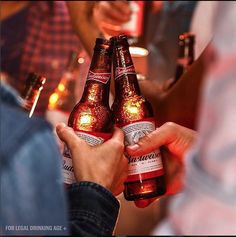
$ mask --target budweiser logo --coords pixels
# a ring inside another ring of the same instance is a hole
[[[111,73],[95,73],[91,71],[89,71],[88,75],[87,80],[94,80],[102,83],[105,84],[108,82],[111,76]]]
[[[65,159],[63,162],[63,169],[69,171],[73,172],[74,171],[72,166],[67,164],[66,163]]]
[[[153,152],[146,155],[144,155],[137,157],[131,157],[130,155],[129,160],[129,164],[132,163],[134,163],[144,161],[155,159],[158,157],[160,157],[160,153],[156,152]]]
[[[135,69],[133,65],[131,65],[127,67],[117,67],[115,73],[115,79],[116,79],[125,74],[127,75],[128,74],[136,74]]]

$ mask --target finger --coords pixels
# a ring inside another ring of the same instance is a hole
[[[135,205],[139,208],[144,208],[148,206],[153,202],[156,200],[158,200],[158,198],[149,198],[151,199],[146,199],[134,201]]]
[[[61,140],[67,144],[70,150],[72,150],[78,147],[83,146],[88,146],[86,142],[82,139],[78,137],[72,128],[62,123],[61,123],[56,126],[56,130],[57,134]]]
[[[98,4],[100,4],[99,9],[100,12],[103,17],[103,19],[107,21],[108,22],[112,23],[116,22],[116,23],[120,24],[124,23],[128,21],[130,17],[131,11],[130,11],[128,6],[123,4],[115,1],[111,2],[107,1],[102,1]]]
[[[130,9],[130,5],[128,1],[110,1],[115,5],[116,5],[118,11],[120,11],[120,14],[126,15],[130,15],[132,12],[131,7]]]
[[[139,140],[137,144],[130,146],[127,147],[127,151],[129,155],[141,155],[146,154],[155,150],[162,146],[167,146],[176,139],[177,133],[176,131],[180,131],[179,130],[181,126],[171,122],[168,122],[163,125],[144,137],[143,137]]]
[[[114,127],[113,134],[111,138],[103,144],[105,145],[103,146],[108,146],[104,144],[110,143],[110,145],[114,146],[114,145],[118,146],[115,148],[120,149],[122,149],[123,151],[124,147],[124,135],[123,131],[119,128],[118,127]]]

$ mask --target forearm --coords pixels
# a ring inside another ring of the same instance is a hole
[[[80,40],[88,54],[91,56],[93,52],[93,48],[96,37],[98,37],[99,33],[99,31],[93,20],[92,13],[95,2],[96,1],[66,1],[68,9],[74,29],[78,36],[79,36]]]
[[[75,235],[92,236],[90,235],[99,236],[112,236],[116,221],[118,216],[119,208],[119,203],[115,197],[107,190],[101,186],[91,182],[81,182],[72,186],[68,191],[70,208],[69,211],[70,218],[71,234]]]

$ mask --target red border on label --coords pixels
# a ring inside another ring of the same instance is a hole
[[[157,177],[164,175],[164,171],[165,170],[162,169],[158,170],[150,172],[133,175],[130,175],[128,176],[126,181],[124,182],[128,182],[141,181]]]

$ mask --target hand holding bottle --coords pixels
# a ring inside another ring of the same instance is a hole
[[[83,181],[87,181],[94,182],[101,185],[111,191],[115,195],[120,194],[124,189],[124,182],[127,176],[128,164],[128,159],[124,155],[124,135],[120,128],[114,128],[114,132],[111,138],[102,144],[98,146],[92,146],[82,139],[78,137],[72,128],[67,126],[64,124],[58,124],[57,128],[57,133],[61,140],[65,142],[71,151],[75,177],[78,182]]]
[[[184,165],[184,161],[183,159],[186,152],[191,146],[196,139],[197,133],[192,130],[171,122],[169,122],[164,124],[153,132],[140,139],[137,144],[127,147],[127,151],[129,155],[136,156],[142,155],[152,151],[162,146],[163,155],[164,159],[163,158],[166,173],[167,189],[166,195],[176,194],[177,192],[181,191],[183,183]],[[158,198],[148,199],[135,201],[136,206],[141,207],[145,207]]]

